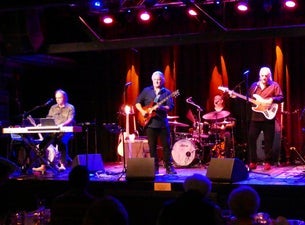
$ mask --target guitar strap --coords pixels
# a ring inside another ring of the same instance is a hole
[[[165,89],[163,87],[159,92],[154,99],[154,103],[157,103],[158,102],[163,90]]]
[[[161,95],[159,94],[155,96],[157,97],[154,98],[154,103],[157,103],[158,102]]]

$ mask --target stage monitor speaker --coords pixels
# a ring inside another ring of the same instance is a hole
[[[129,180],[154,180],[155,176],[154,167],[154,158],[128,158],[127,160],[127,164],[126,179]]]
[[[101,154],[78,154],[73,160],[72,164],[72,168],[78,165],[80,165],[87,166],[87,167],[90,172],[103,171],[105,170]]]
[[[236,158],[212,158],[207,169],[207,171],[206,176],[212,180],[213,181],[219,181],[236,182],[244,180],[245,180],[249,177],[248,171],[244,163],[240,160]]]

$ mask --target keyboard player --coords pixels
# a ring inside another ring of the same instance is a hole
[[[56,125],[60,127],[69,126],[73,126],[75,123],[75,107],[68,102],[68,96],[66,92],[61,89],[55,90],[55,97],[56,103],[51,106],[47,115],[47,118],[53,118]],[[39,147],[41,149],[46,149],[50,143],[57,147],[60,154],[59,160],[56,164],[57,169],[60,171],[66,170],[67,165],[71,164],[72,160],[69,156],[68,151],[69,153],[69,141],[73,136],[73,132],[65,132],[62,133],[45,134],[42,142]],[[44,172],[46,169],[46,165],[42,164],[41,166],[33,168],[33,171],[39,171]]]

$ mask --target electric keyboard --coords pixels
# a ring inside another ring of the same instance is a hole
[[[21,134],[40,133],[57,133],[76,132],[82,132],[82,127],[80,126],[65,126],[61,127],[57,126],[46,126],[40,127],[42,126],[37,126],[35,127],[13,127],[3,128],[3,134]]]

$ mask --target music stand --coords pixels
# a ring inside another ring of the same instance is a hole
[[[122,136],[123,153],[123,169],[121,173],[121,176],[117,179],[120,179],[126,172],[127,171],[126,164],[125,150],[124,129],[122,127],[115,123],[104,123],[103,125],[106,129],[109,132],[113,134],[121,134]]]

